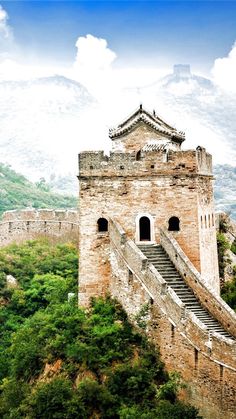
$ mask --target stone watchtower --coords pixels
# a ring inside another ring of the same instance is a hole
[[[166,229],[171,233],[185,254],[202,276],[207,284],[219,294],[219,282],[213,192],[212,159],[204,148],[199,147],[195,150],[181,150],[181,145],[185,139],[184,133],[173,128],[153,113],[149,113],[141,107],[115,129],[110,130],[109,135],[112,142],[112,150],[109,157],[101,151],[80,153],[79,158],[79,225],[80,233],[79,246],[80,256],[79,279],[79,292],[80,304],[87,305],[91,296],[104,295],[109,292],[110,280],[112,274],[110,266],[109,223],[113,220],[118,221],[128,237],[136,243],[160,243],[160,229]]]

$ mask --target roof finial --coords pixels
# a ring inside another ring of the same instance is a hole
[[[153,110],[153,111],[153,115],[155,118],[156,114],[155,110]]]
[[[143,107],[142,108],[142,103],[140,103],[140,111],[142,111]]]

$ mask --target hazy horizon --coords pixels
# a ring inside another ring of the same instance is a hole
[[[0,67],[1,111],[0,146],[2,158],[17,168],[23,168],[37,178],[41,170],[65,172],[76,169],[78,152],[83,149],[109,149],[108,128],[117,124],[138,107],[140,102],[151,111],[155,108],[157,113],[168,122],[187,133],[186,148],[204,145],[213,155],[214,162],[235,164],[236,150],[236,113],[236,43],[236,2],[220,1],[79,1],[75,2],[33,1],[2,1],[0,5]],[[174,64],[190,64],[193,78],[176,80],[171,75]],[[51,77],[51,81],[33,82],[42,77]],[[54,75],[64,76],[69,80],[59,81]],[[170,78],[167,84],[163,77],[169,74]],[[207,77],[206,81],[194,75]],[[32,165],[31,150],[35,160]],[[78,84],[73,85],[70,80],[75,80]],[[40,159],[36,159],[37,152]]]

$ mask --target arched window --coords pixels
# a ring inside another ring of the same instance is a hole
[[[144,216],[140,218],[139,223],[139,231],[140,241],[150,241],[151,239],[151,231],[150,220],[148,217]]]
[[[107,219],[103,218],[99,218],[97,222],[98,230],[98,232],[107,232],[108,230],[108,223]]]
[[[139,150],[136,154],[136,161],[139,161],[141,158],[141,150]]]
[[[173,217],[170,218],[169,221],[168,231],[179,231],[180,229],[180,221],[178,217],[173,216]]]

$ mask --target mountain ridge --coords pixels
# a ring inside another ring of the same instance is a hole
[[[43,178],[35,184],[31,182],[22,175],[16,172],[8,166],[0,163],[0,215],[4,212],[10,210],[28,208],[26,207],[41,208],[76,208],[77,205],[76,198],[71,196],[53,193]]]

